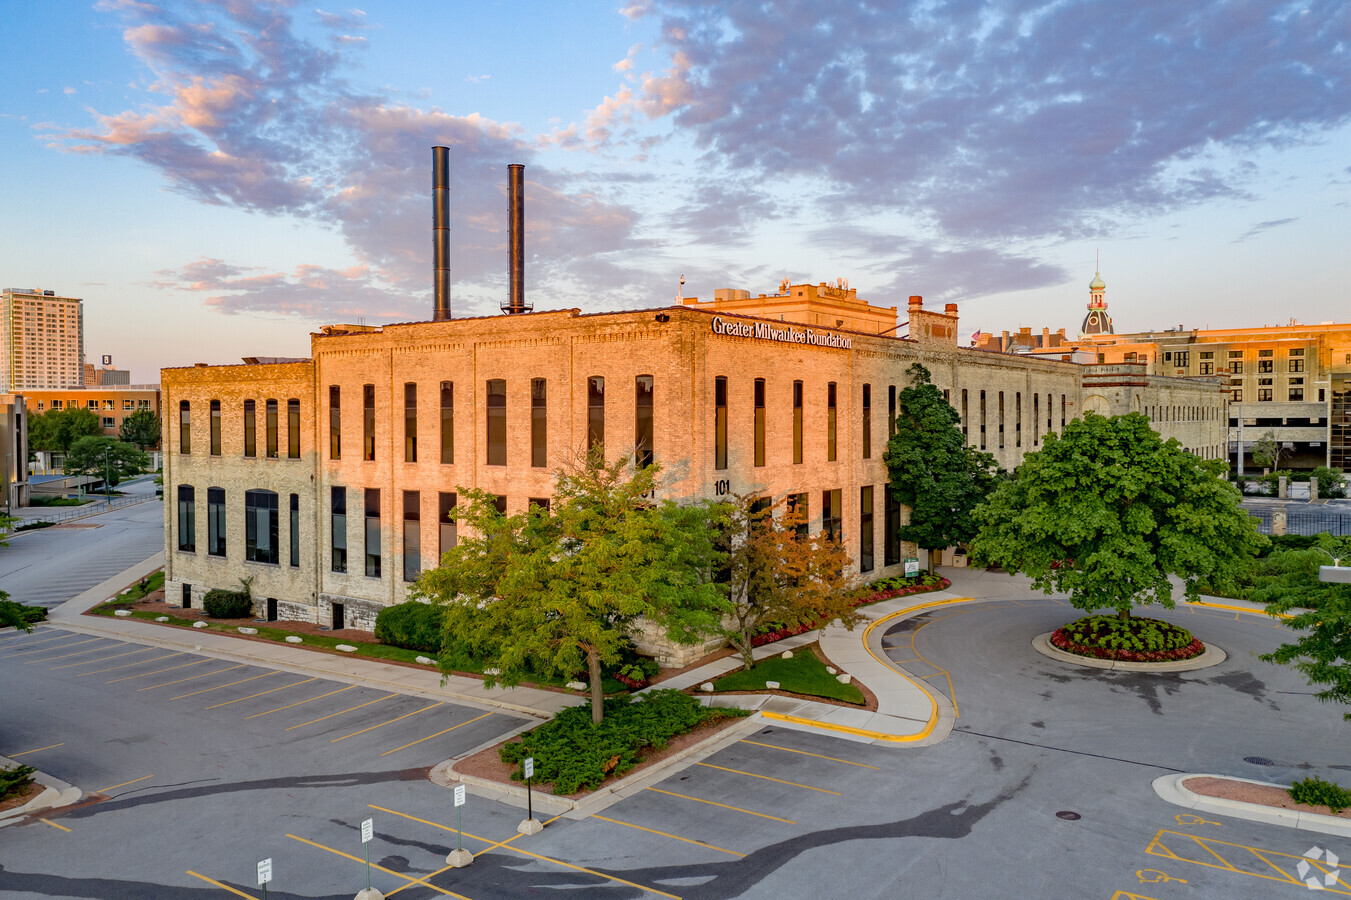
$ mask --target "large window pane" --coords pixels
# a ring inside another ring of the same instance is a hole
[[[765,464],[765,418],[766,414],[765,405],[765,380],[757,377],[754,381],[753,394],[754,428],[754,466],[762,468]]]
[[[860,490],[860,550],[859,559],[861,572],[871,572],[874,567],[873,499],[873,486],[862,486]]]
[[[182,551],[195,552],[195,498],[193,485],[178,485],[177,490],[178,524],[178,549]]]
[[[341,422],[340,387],[332,384],[329,389],[330,437],[330,459],[337,460],[341,458]]]
[[[289,399],[287,403],[288,417],[288,459],[300,459],[300,401],[296,399]]]
[[[827,436],[827,461],[835,461],[837,457],[837,384],[831,381],[828,385],[827,396]]]
[[[278,458],[278,400],[272,399],[266,401],[266,457],[272,459]]]
[[[371,384],[363,385],[363,446],[364,460],[372,462],[375,458],[375,387]]]
[[[208,554],[222,557],[226,555],[225,491],[221,488],[212,487],[208,489]]]
[[[299,494],[289,494],[289,503],[290,561],[291,567],[300,567],[300,539]]]
[[[487,442],[487,465],[506,466],[506,382],[502,379],[493,379],[487,381],[486,392]]]
[[[439,554],[443,554],[457,545],[457,539],[455,512],[457,501],[457,494],[443,492],[438,494],[438,506]]]
[[[635,418],[635,465],[640,468],[650,465],[654,462],[654,380],[652,375],[639,375],[636,379]]]
[[[720,470],[726,469],[728,452],[727,447],[727,378],[719,375],[715,380],[715,469]]]
[[[547,467],[547,386],[546,379],[536,378],[531,380],[531,467]]]
[[[215,456],[221,456],[221,404],[219,400],[210,400],[210,455]]]
[[[804,397],[803,382],[799,380],[793,382],[793,464],[799,464],[803,463],[803,420],[804,414],[803,401]]]
[[[588,377],[588,451],[599,449],[603,454],[605,435],[605,382],[603,377],[597,376]]]
[[[245,492],[245,520],[246,530],[245,557],[247,561],[272,564],[279,564],[278,527],[278,496],[275,492],[264,490],[253,490]]]
[[[403,581],[413,582],[421,572],[420,533],[420,493],[415,491],[403,491]]]
[[[364,492],[364,530],[365,574],[369,577],[381,578],[381,551],[380,490],[367,488]]]
[[[842,505],[841,501],[842,493],[840,489],[823,491],[823,501],[822,506],[823,512],[822,531],[835,541],[843,541],[842,524]]]
[[[404,403],[405,411],[404,418],[405,462],[417,462],[417,385],[413,383],[406,383],[404,387]]]
[[[180,401],[179,407],[180,411],[179,434],[179,452],[182,454],[191,454],[190,417],[190,405],[188,400]]]
[[[440,385],[440,430],[441,464],[454,464],[453,393],[453,383],[449,381],[443,381]]]
[[[863,459],[871,459],[871,384],[864,384],[862,388],[862,455]]]
[[[256,402],[252,400],[245,400],[243,404],[244,456],[248,458],[256,458]]]
[[[331,548],[332,568],[334,572],[343,573],[347,572],[347,526],[346,489],[342,487],[331,487]]]

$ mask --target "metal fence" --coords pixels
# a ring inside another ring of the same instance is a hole
[[[55,525],[104,513],[116,509],[160,499],[157,495],[153,494],[137,494],[114,498],[110,502],[101,500],[79,507],[56,507],[44,510],[39,514],[24,515],[16,525],[20,528],[35,522],[45,522]]]
[[[1340,536],[1351,535],[1351,514],[1319,510],[1290,510],[1285,513],[1286,519],[1285,534],[1309,536],[1324,533]],[[1267,509],[1258,510],[1248,509],[1249,514],[1258,521],[1258,532],[1267,535],[1273,534],[1273,510]]]

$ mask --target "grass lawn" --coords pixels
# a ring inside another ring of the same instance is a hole
[[[855,685],[841,683],[826,671],[826,666],[806,647],[797,649],[791,659],[774,656],[760,661],[749,671],[739,669],[714,681],[715,692],[764,690],[766,681],[778,681],[781,690],[792,693],[826,698],[859,705],[866,703],[863,694]]]

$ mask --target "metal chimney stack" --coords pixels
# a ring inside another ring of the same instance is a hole
[[[450,225],[449,148],[435,145],[432,149],[433,199],[434,307],[432,321],[444,321],[451,319],[450,290]]]
[[[511,314],[528,312],[533,308],[525,303],[524,206],[524,165],[512,164],[507,167],[509,171],[508,192],[508,268],[509,296],[507,304],[502,306],[502,311]]]

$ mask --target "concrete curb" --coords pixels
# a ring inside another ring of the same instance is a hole
[[[627,776],[578,800],[567,799],[535,790],[532,802],[535,810],[576,819],[586,818],[707,757],[762,727],[765,723],[759,714],[752,715],[728,727],[713,737],[695,744],[640,771]],[[444,786],[463,783],[473,788],[473,793],[524,809],[526,805],[526,789],[524,784],[506,784],[455,772],[454,763],[481,750],[482,746],[455,759],[445,761],[434,768],[431,775],[433,781]],[[500,736],[484,746],[492,746],[535,725],[531,723],[505,736]]]
[[[1196,809],[1256,822],[1351,838],[1351,819],[1316,813],[1270,807],[1264,805],[1200,795],[1186,788],[1184,781],[1196,777],[1211,777],[1257,785],[1285,789],[1290,786],[1235,777],[1200,773],[1184,773],[1160,776],[1151,783],[1155,792],[1164,801],[1190,809]]]
[[[68,806],[77,802],[84,796],[82,790],[47,774],[39,771],[34,773],[33,779],[43,786],[44,790],[23,806],[0,812],[0,828],[17,823],[25,817],[49,810]],[[0,768],[7,768],[18,764],[15,760],[5,757],[0,757]]]
[[[1120,671],[1167,673],[1198,670],[1219,665],[1226,661],[1227,655],[1222,649],[1212,644],[1206,644],[1206,649],[1201,655],[1190,659],[1171,662],[1139,662],[1095,659],[1072,654],[1055,647],[1050,643],[1051,631],[1032,638],[1032,648],[1044,656],[1060,661],[1087,667]]]

